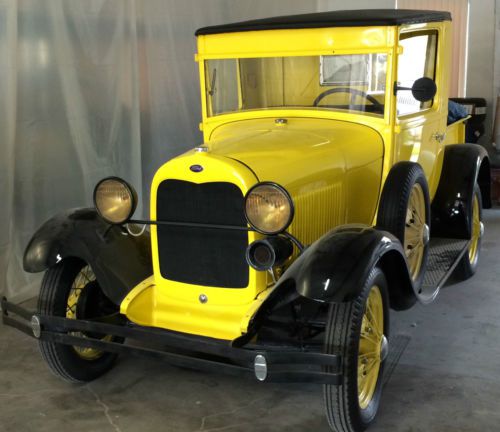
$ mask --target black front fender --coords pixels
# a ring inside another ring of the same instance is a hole
[[[82,259],[91,266],[105,294],[116,304],[120,304],[123,299],[132,288],[152,274],[152,265],[150,236],[148,232],[138,237],[125,234],[119,226],[110,226],[98,215],[95,209],[89,208],[68,210],[57,215],[42,225],[32,238],[27,247],[24,255],[23,264],[25,271],[33,273],[43,271],[56,264],[65,258],[74,257]]]
[[[331,231],[322,237],[306,250],[287,270],[280,279],[279,284],[283,284],[292,281],[297,291],[300,295],[314,300],[328,302],[345,302],[354,299],[360,292],[363,287],[364,283],[374,266],[380,263],[386,273],[391,270],[393,274],[386,276],[390,279],[397,274],[400,293],[410,297],[409,301],[416,299],[401,244],[393,235],[385,231],[363,226],[344,226]],[[389,269],[389,263],[393,263],[399,268]],[[394,293],[391,298],[405,297]]]
[[[267,298],[251,320],[248,333],[233,342],[237,345],[247,343],[258,331],[272,311],[295,300],[300,296],[319,302],[341,303],[351,301],[359,295],[369,274],[376,265],[383,270],[389,284],[390,307],[396,310],[405,310],[412,306],[418,299],[411,279],[403,249],[398,239],[388,232],[365,226],[355,225],[347,225],[335,229],[326,234],[305,250],[290,266],[283,274]]]

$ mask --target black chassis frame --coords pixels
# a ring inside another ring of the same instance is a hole
[[[156,328],[138,326],[129,322],[122,316],[118,316],[118,325],[100,321],[92,321],[36,314],[18,305],[11,303],[4,297],[1,301],[3,323],[39,340],[75,346],[94,348],[108,352],[145,356],[164,360],[173,365],[204,370],[210,372],[223,372],[230,375],[249,377],[255,377],[258,381],[285,382],[301,382],[336,385],[341,384],[341,356],[314,351],[296,346],[267,346],[252,344],[242,346],[226,341],[184,334]],[[132,339],[140,343],[132,345],[106,341],[85,336],[86,333],[112,335],[121,338]]]

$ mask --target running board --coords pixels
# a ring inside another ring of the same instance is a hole
[[[470,241],[461,239],[437,238],[430,238],[427,267],[422,285],[419,293],[421,302],[425,303],[429,303],[434,300],[441,288],[452,273],[462,256],[467,252]]]

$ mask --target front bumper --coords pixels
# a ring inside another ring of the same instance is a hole
[[[138,326],[125,321],[121,324],[113,324],[97,321],[91,321],[41,315],[32,312],[3,298],[1,302],[3,323],[15,328],[32,337],[42,340],[68,345],[100,349],[109,352],[140,355],[162,359],[173,365],[204,370],[211,372],[223,372],[231,375],[252,377],[260,381],[285,382],[302,382],[337,385],[341,383],[341,356],[306,350],[293,346],[269,346],[249,344],[242,347],[232,346],[230,342],[173,332],[156,328]],[[134,345],[101,340],[85,336],[85,334],[104,334],[137,341]]]

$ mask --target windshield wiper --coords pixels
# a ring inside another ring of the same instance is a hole
[[[209,95],[212,96],[214,95],[215,91],[216,71],[217,72],[215,67],[213,70],[212,76],[212,80],[210,85],[210,89],[208,92]]]

